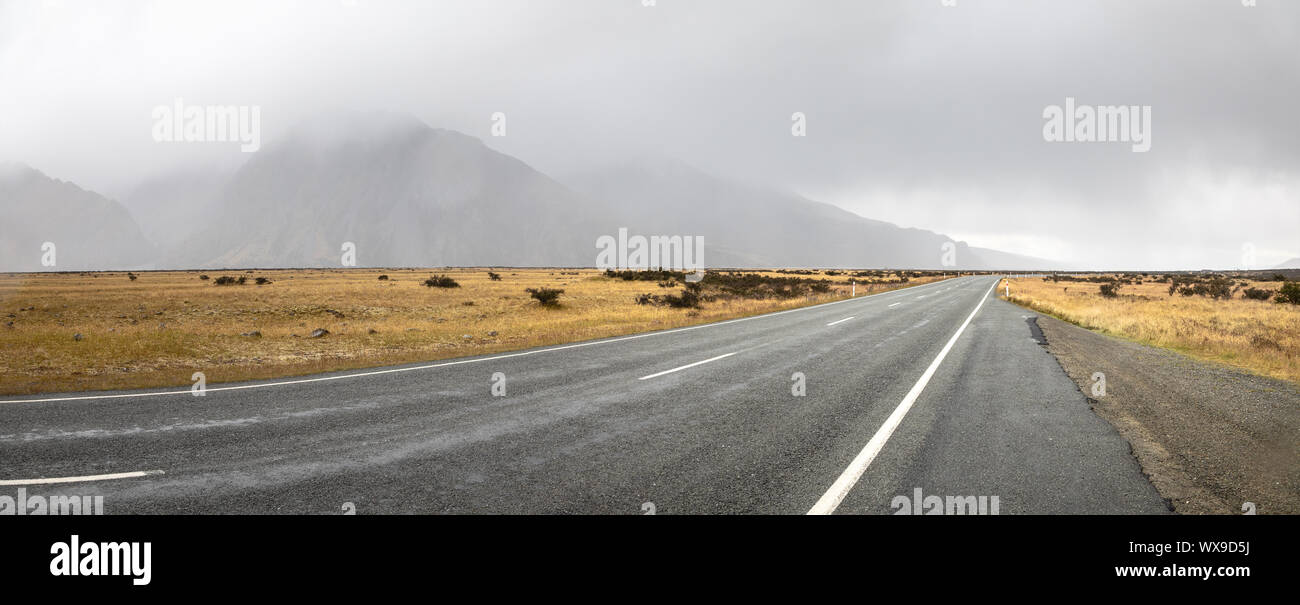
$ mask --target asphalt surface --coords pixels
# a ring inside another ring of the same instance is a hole
[[[971,319],[882,447],[833,512],[890,514],[898,496],[998,497],[999,513],[1162,513],[1168,507],[1141,473],[1126,440],[1090,410],[1083,394],[1032,336],[1025,318],[1034,314],[993,297],[994,277],[967,277],[830,304],[682,329],[507,354],[369,371],[332,374],[270,386],[219,390],[233,385],[211,385],[205,397],[180,394],[101,398],[114,392],[41,396],[42,400],[94,396],[65,401],[0,400],[0,495],[16,495],[15,481],[142,471],[163,471],[143,477],[22,486],[31,495],[102,495],[109,514],[146,513],[411,513],[593,513],[597,514],[806,513],[825,495],[915,387],[965,321]],[[793,395],[794,373],[803,373],[806,396]],[[504,376],[505,396],[493,396],[494,376]]]

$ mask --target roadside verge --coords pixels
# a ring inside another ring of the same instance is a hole
[[[1218,365],[1194,360],[1176,353],[1095,333],[1041,313],[1036,320],[1050,351],[1087,398],[1095,411],[1114,426],[1131,444],[1135,456],[1161,495],[1168,499],[1176,512],[1187,514],[1241,514],[1246,503],[1252,503],[1259,514],[1300,514],[1300,395],[1300,385],[1255,375]],[[1097,390],[1097,372],[1104,376],[1104,391]]]

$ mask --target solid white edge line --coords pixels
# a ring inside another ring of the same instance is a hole
[[[740,351],[737,351],[717,356],[712,358],[696,362],[642,377],[637,380],[645,380],[649,379],[686,369],[714,361],[728,357],[736,354]]]
[[[829,327],[855,318],[855,316],[851,316],[846,318],[825,324]]]
[[[745,321],[771,317],[892,294],[914,292],[918,289],[932,286],[950,281],[946,279],[916,286],[872,294],[787,310],[699,325],[601,340],[591,341],[534,350],[517,352],[482,358],[465,359],[411,367],[386,369],[339,375],[275,382],[223,387],[207,387],[205,393],[261,388],[318,382],[431,369],[463,364],[484,362],[602,344],[606,344],[718,326]],[[192,394],[189,389],[180,391],[153,392],[11,400],[0,400],[0,404],[32,403],[148,397]]]
[[[828,515],[833,513],[848,494],[897,428],[950,350],[981,308],[998,282],[995,281],[976,306],[911,389],[871,439],[812,508],[808,511],[807,515]]]
[[[67,483],[89,482],[139,477],[164,474],[163,470],[151,470],[95,475],[53,478],[9,480],[0,480],[0,486],[13,486],[36,485]]]
[[[889,308],[891,308],[900,304],[901,304],[901,302],[898,302],[888,305]]]

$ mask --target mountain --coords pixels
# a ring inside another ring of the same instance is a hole
[[[157,260],[157,253],[123,205],[70,183],[52,178],[23,164],[0,162],[0,256],[0,271],[70,271],[100,269],[133,269],[150,268]],[[43,266],[46,242],[54,244],[54,266]]]
[[[187,239],[194,235],[195,231],[218,215],[219,209],[216,205],[223,189],[232,176],[225,172],[209,172],[201,170],[188,170],[157,175],[139,184],[121,198],[121,202],[140,226],[146,237],[165,251],[171,252],[187,244]]]
[[[153,268],[341,267],[345,243],[355,244],[356,266],[593,266],[597,259],[597,238],[626,228],[630,235],[702,236],[705,267],[776,267],[954,269],[1052,269],[1056,263],[970,246],[933,232],[874,220],[793,194],[719,178],[674,160],[631,160],[575,176],[563,184],[465,134],[431,127],[409,115],[352,113],[307,122],[261,149],[231,175],[179,173],[155,178],[137,187],[125,197],[144,232],[120,204],[24,167],[8,167],[0,175],[0,209],[13,218],[0,227],[9,270],[40,270],[40,243],[59,242],[59,269]],[[946,249],[956,264],[944,264]]]
[[[339,267],[344,242],[355,243],[357,266],[511,265],[516,266],[591,266],[594,262],[600,207],[514,158],[492,150],[475,138],[449,130],[434,129],[409,116],[384,114],[349,114],[302,125],[287,137],[263,148],[233,175],[216,200],[216,211],[173,256],[170,265],[188,267]]]
[[[759,188],[710,175],[674,160],[637,160],[564,179],[573,189],[621,209],[621,225],[638,234],[673,234],[703,236],[705,241],[705,265],[717,267],[814,267],[829,268],[1002,269],[1047,268],[1056,263],[974,247],[930,231],[900,227],[890,223],[869,219],[828,204],[814,201],[789,193]],[[953,265],[944,265],[944,245],[951,242]]]
[[[1274,267],[1274,269],[1300,269],[1300,257],[1296,257],[1283,262]]]

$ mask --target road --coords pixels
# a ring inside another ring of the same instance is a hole
[[[687,328],[490,356],[264,383],[210,386],[205,397],[162,391],[69,394],[0,400],[0,495],[14,495],[20,484],[30,494],[103,495],[107,513],[454,513],[732,514],[891,513],[898,496],[997,497],[1000,513],[1167,513],[1116,430],[1093,413],[1074,384],[1030,333],[1029,312],[994,297],[995,277],[966,277],[818,306]],[[91,480],[94,475],[143,472],[148,475]]]

